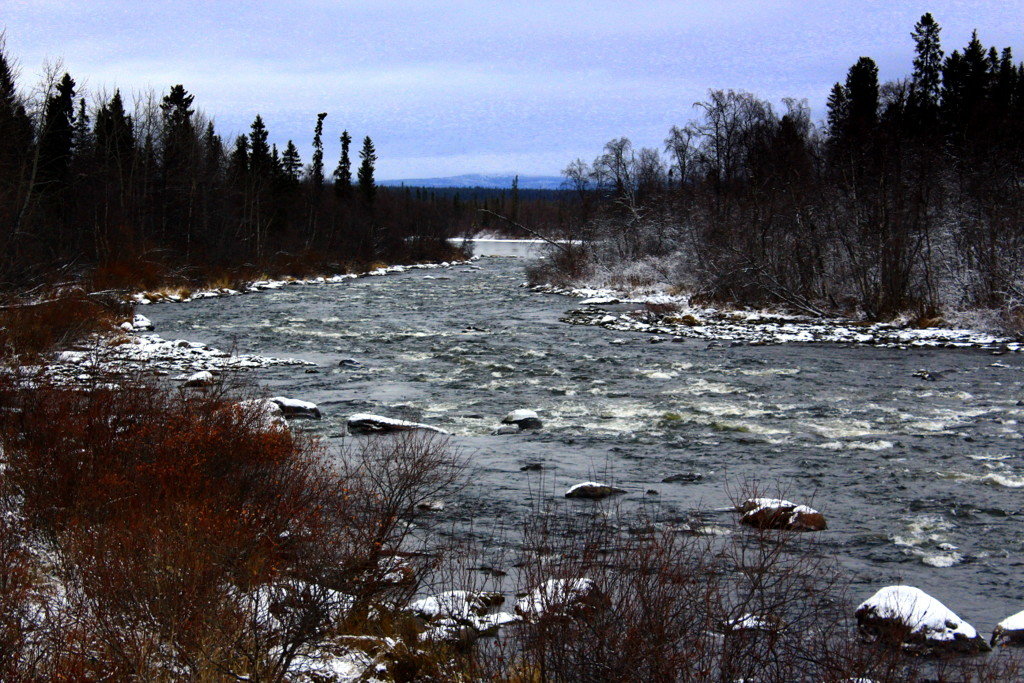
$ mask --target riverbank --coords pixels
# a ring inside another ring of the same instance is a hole
[[[805,343],[853,344],[890,348],[976,348],[1000,352],[1020,352],[1024,345],[1018,338],[975,330],[946,327],[938,319],[928,327],[915,326],[908,320],[889,322],[868,322],[836,317],[817,317],[776,312],[696,306],[690,305],[688,297],[657,293],[634,294],[612,289],[579,288],[533,285],[531,290],[582,299],[579,307],[568,312],[561,320],[570,324],[598,326],[616,331],[649,333],[652,341],[696,339],[733,344],[763,345],[770,344]]]

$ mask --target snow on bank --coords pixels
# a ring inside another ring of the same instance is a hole
[[[250,354],[232,354],[201,343],[184,340],[167,340],[154,333],[131,336],[121,336],[110,339],[94,338],[88,344],[60,352],[45,366],[21,368],[20,373],[28,377],[40,371],[47,379],[63,384],[81,384],[117,376],[128,376],[140,373],[163,375],[175,375],[177,379],[186,380],[204,372],[216,375],[224,371],[282,366],[311,366],[316,364],[304,360],[261,356]]]
[[[199,299],[241,295],[247,293],[279,289],[291,285],[310,285],[339,284],[356,278],[382,276],[414,270],[448,268],[469,263],[479,257],[474,257],[467,260],[420,264],[386,266],[367,272],[355,274],[343,274],[303,279],[291,278],[276,280],[268,279],[258,280],[248,283],[243,290],[237,290],[226,287],[193,291],[187,293],[170,291],[166,293],[152,292],[140,292],[132,295],[132,300],[139,305],[145,305],[162,302],[186,302]]]
[[[892,348],[924,347],[1000,349],[1019,353],[1024,347],[1020,341],[969,329],[906,327],[896,323],[866,323],[840,318],[825,318],[760,311],[734,310],[690,306],[686,297],[654,293],[630,296],[608,289],[568,289],[542,285],[531,288],[536,291],[582,298],[581,308],[570,311],[561,320],[570,324],[599,326],[614,330],[670,335],[679,340],[687,338],[758,345],[793,343],[831,343],[868,345]],[[664,304],[668,312],[652,312],[646,304]],[[620,310],[624,304],[630,310]]]

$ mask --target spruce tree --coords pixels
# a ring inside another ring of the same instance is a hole
[[[915,57],[913,61],[913,72],[911,81],[910,110],[911,122],[927,130],[933,129],[938,120],[942,83],[942,68],[944,55],[941,46],[940,35],[941,29],[930,13],[925,13],[915,25],[912,35],[915,42]]]
[[[849,100],[849,120],[851,127],[851,133],[856,139],[866,135],[875,128],[878,120],[879,96],[878,70],[874,61],[867,57],[861,57],[849,70],[846,82],[846,90]]]
[[[310,174],[314,192],[318,197],[323,188],[324,182],[323,147],[322,137],[323,131],[323,121],[327,117],[327,113],[318,113],[314,134],[312,161]]]
[[[66,72],[52,94],[47,99],[44,107],[43,120],[39,138],[39,178],[43,185],[49,189],[57,189],[67,183],[73,150],[74,128],[74,110],[75,82]]]
[[[335,183],[334,184],[336,194],[339,198],[344,199],[348,198],[351,194],[352,188],[351,165],[350,152],[351,136],[346,129],[340,137],[341,149],[341,153],[338,166],[334,172]]]
[[[838,141],[844,138],[849,117],[849,97],[845,86],[837,82],[831,90],[827,100],[827,121],[829,137],[834,141]]]
[[[296,183],[298,183],[302,166],[301,158],[298,150],[292,140],[289,139],[282,157],[282,164],[284,172],[288,177]]]
[[[376,194],[376,187],[374,181],[374,176],[375,164],[377,157],[373,143],[370,137],[366,136],[364,139],[362,148],[360,154],[361,163],[357,173],[359,189],[364,202],[368,205],[372,205]]]
[[[97,156],[101,164],[124,171],[129,168],[134,148],[133,122],[126,112],[118,89],[109,102],[103,104],[97,112],[94,131]]]
[[[249,168],[252,174],[262,180],[270,177],[273,167],[272,158],[268,141],[268,131],[260,115],[257,115],[252,124],[249,139]]]

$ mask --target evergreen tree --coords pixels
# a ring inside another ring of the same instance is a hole
[[[7,233],[0,243],[0,248],[6,246],[7,240],[16,233],[23,204],[21,197],[29,174],[29,154],[33,139],[32,123],[18,94],[12,70],[0,40],[0,234]]]
[[[374,176],[375,164],[377,157],[373,143],[370,137],[366,136],[364,139],[362,148],[360,154],[361,163],[357,175],[359,188],[364,202],[368,205],[372,205],[376,194],[376,187],[374,181]]]
[[[327,117],[327,113],[323,112],[318,114],[314,133],[312,161],[310,175],[315,195],[318,197],[323,188],[324,182],[323,147],[322,137],[323,131],[323,121]]]
[[[861,57],[849,70],[846,82],[846,90],[849,100],[849,108],[848,117],[851,135],[856,139],[860,139],[875,129],[878,121],[879,96],[878,70],[874,61],[867,57]]]
[[[101,164],[124,171],[129,167],[135,144],[131,117],[126,114],[119,90],[117,90],[109,102],[103,104],[97,112],[94,132],[97,155]]]
[[[841,140],[846,135],[846,128],[849,117],[849,97],[846,88],[841,84],[836,82],[831,90],[827,102],[827,118],[828,132],[831,139],[835,141]]]
[[[340,137],[341,147],[341,152],[339,164],[334,173],[335,182],[334,184],[336,195],[340,198],[345,199],[351,195],[352,185],[350,150],[350,146],[352,139],[350,135],[346,129]]]
[[[160,107],[162,112],[163,122],[162,139],[163,165],[166,175],[171,176],[187,169],[191,159],[191,148],[196,137],[192,119],[194,112],[191,106],[195,97],[186,91],[181,84],[172,87],[169,93],[162,100]]]
[[[47,99],[44,106],[43,120],[39,138],[39,179],[46,189],[57,189],[67,184],[73,150],[74,128],[74,108],[75,82],[66,72],[53,93]]]
[[[302,166],[301,158],[298,150],[292,140],[288,140],[282,159],[282,164],[284,172],[287,176],[297,184],[299,180]]]
[[[93,133],[90,127],[90,118],[87,111],[85,99],[80,97],[79,102],[79,110],[74,122],[73,151],[76,159],[82,160],[91,155],[93,144]]]
[[[915,42],[915,54],[911,84],[911,92],[909,105],[911,122],[927,130],[932,130],[938,121],[942,82],[942,68],[944,55],[941,46],[940,35],[941,29],[930,13],[925,13],[915,26],[912,35]]]
[[[275,165],[272,159],[271,152],[268,142],[268,132],[261,116],[257,115],[251,126],[251,130],[249,138],[249,168],[252,174],[258,178],[263,179],[269,178]]]

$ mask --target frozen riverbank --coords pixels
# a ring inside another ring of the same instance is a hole
[[[702,339],[712,341],[757,345],[795,343],[823,343],[867,345],[889,348],[978,348],[999,351],[1019,352],[1024,346],[1019,340],[975,330],[940,327],[920,328],[898,323],[872,323],[839,318],[816,317],[761,311],[736,310],[690,306],[685,297],[656,294],[632,295],[609,289],[565,288],[543,285],[532,287],[534,291],[559,294],[582,299],[579,308],[569,311],[561,320],[574,325],[591,325],[624,332],[639,332],[668,336],[678,339]]]

